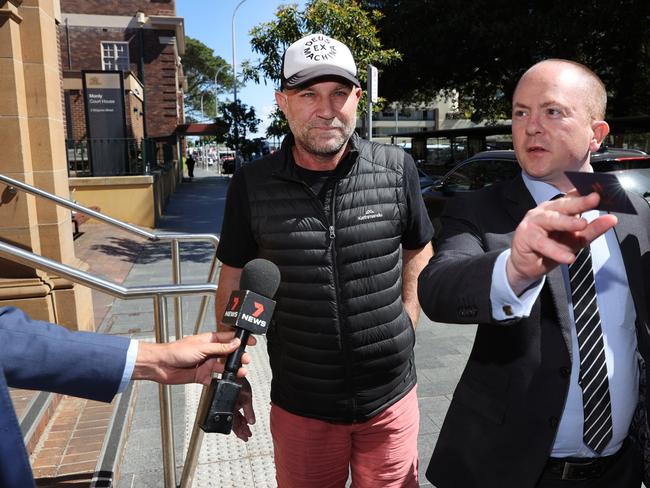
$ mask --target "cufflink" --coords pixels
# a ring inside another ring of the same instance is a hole
[[[514,315],[511,305],[505,305],[502,307],[502,311],[508,316],[510,316]]]

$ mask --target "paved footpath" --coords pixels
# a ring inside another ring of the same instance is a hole
[[[249,369],[249,378],[253,386],[257,423],[253,429],[253,438],[246,444],[233,437],[216,434],[206,435],[201,449],[194,487],[240,488],[245,487],[263,488],[275,486],[272,447],[268,424],[270,371],[263,340],[251,350],[253,359]],[[432,323],[423,316],[418,323],[415,353],[418,375],[418,396],[421,413],[419,444],[421,486],[432,486],[423,476],[452,394],[472,345],[475,326],[452,326]],[[157,385],[141,381],[137,386],[137,398],[131,428],[119,474],[118,488],[137,487],[161,487],[163,483]],[[214,171],[197,167],[195,181],[182,183],[169,202],[157,231],[188,233],[219,233],[229,178],[218,176]],[[98,328],[105,333],[128,334],[148,341],[154,336],[152,304],[149,300],[127,301],[115,300]],[[124,282],[125,286],[171,283],[171,267],[169,245],[142,243],[142,249]],[[173,405],[177,470],[179,478],[201,389],[193,385],[173,387]],[[206,282],[212,247],[200,243],[189,243],[181,246],[183,282]],[[183,303],[183,319],[185,334],[192,333],[200,298],[184,298]],[[214,314],[212,300],[203,331],[214,329]],[[173,317],[171,301],[168,316]]]

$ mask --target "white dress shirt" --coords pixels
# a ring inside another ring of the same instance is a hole
[[[136,360],[139,347],[139,341],[132,339],[129,346],[125,363],[122,379],[118,389],[117,393],[121,393],[126,387],[130,381],[133,373],[134,367]]]
[[[610,391],[613,426],[613,436],[601,455],[609,455],[617,452],[628,433],[630,423],[638,402],[638,368],[636,332],[635,327],[636,314],[619,245],[614,230],[610,230],[590,244],[597,296],[601,320]],[[561,265],[569,307],[570,319],[573,325],[571,329],[572,353],[573,357],[568,395],[551,454],[554,457],[592,457],[597,455],[583,443],[583,414],[582,391],[578,383],[579,371],[579,348],[573,315],[573,308],[567,266]],[[493,271],[491,292],[490,296],[494,320],[501,320],[528,317],[545,281],[545,277],[517,298],[507,282],[506,263],[510,252],[509,248],[498,257]],[[522,171],[524,183],[538,205],[556,196],[559,191],[551,185],[533,179]],[[605,213],[597,210],[583,213],[582,217],[590,221]],[[506,315],[504,310],[512,311],[512,315]]]

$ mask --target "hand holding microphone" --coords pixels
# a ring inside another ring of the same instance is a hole
[[[272,299],[276,292],[280,282],[280,273],[276,265],[265,259],[255,259],[246,264],[243,269],[240,280],[240,289],[232,292],[222,319],[223,323],[235,328],[235,336],[241,339],[240,347],[227,357],[222,377],[213,379],[208,393],[210,400],[209,406],[201,424],[201,429],[206,432],[230,433],[242,384],[236,381],[236,374],[241,364],[241,360],[250,334],[265,334],[273,314],[275,303]]]

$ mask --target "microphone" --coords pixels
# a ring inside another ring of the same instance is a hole
[[[209,389],[210,405],[200,426],[204,432],[229,434],[231,432],[236,403],[242,386],[236,380],[236,374],[241,365],[241,358],[245,350],[247,341],[251,333],[265,335],[275,308],[275,301],[271,299],[277,291],[280,281],[280,271],[274,263],[264,259],[254,259],[244,266],[240,280],[240,289],[232,292],[223,315],[222,322],[236,329],[235,336],[241,340],[240,346],[227,357],[221,378],[213,378]]]

